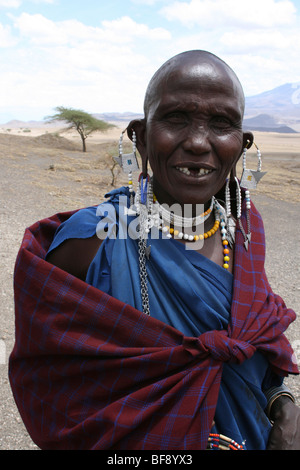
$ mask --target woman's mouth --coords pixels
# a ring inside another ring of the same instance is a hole
[[[206,175],[210,173],[212,173],[213,170],[205,168],[197,168],[185,167],[181,167],[177,166],[176,169],[177,170],[189,176],[198,177]]]

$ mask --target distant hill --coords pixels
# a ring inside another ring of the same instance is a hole
[[[1,127],[9,129],[24,129],[29,128],[27,129],[33,128],[48,127],[52,127],[57,126],[62,127],[62,124],[58,122],[59,123],[53,123],[49,124],[44,121],[28,121],[12,120],[5,123],[1,124],[0,125]]]
[[[274,117],[267,114],[261,114],[252,118],[244,119],[243,126],[244,130],[260,131],[267,132],[290,133],[297,133],[296,130],[277,121]]]
[[[246,98],[245,118],[244,123],[247,127],[251,125],[253,130],[259,130],[289,133],[294,131],[300,131],[300,84],[288,83],[257,95]]]
[[[135,113],[128,112],[126,113],[110,113],[94,114],[92,115],[98,119],[103,120],[107,122],[122,123],[128,123],[132,120],[135,119],[139,119],[143,118],[144,115]]]
[[[45,121],[29,121],[11,120],[11,121],[1,124],[0,123],[0,127],[12,129],[32,128],[49,127],[56,127],[60,128],[64,127],[64,123],[62,121],[58,121],[49,123]],[[122,126],[128,124],[131,120],[135,119],[139,119],[144,116],[141,114],[127,112],[125,113],[115,113],[93,113],[94,117],[114,124]]]

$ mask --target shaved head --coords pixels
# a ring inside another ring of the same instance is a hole
[[[222,76],[231,81],[236,93],[239,96],[241,109],[244,113],[245,101],[244,93],[240,81],[235,73],[225,62],[215,55],[209,52],[200,50],[195,50],[193,51],[188,51],[177,55],[170,59],[161,66],[151,79],[146,92],[144,103],[144,111],[145,117],[147,120],[151,106],[156,99],[161,89],[165,89],[172,79],[175,73],[180,70],[183,74],[187,69],[190,73],[194,71],[196,76],[200,69],[203,76],[208,76],[213,86],[214,79]],[[199,80],[199,87],[201,84]]]

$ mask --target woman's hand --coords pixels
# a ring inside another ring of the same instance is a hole
[[[300,450],[300,408],[295,405],[287,396],[281,396],[273,403],[271,411],[271,418],[274,422],[274,424],[270,434],[268,443],[267,450]]]

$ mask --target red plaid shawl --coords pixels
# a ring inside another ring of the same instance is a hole
[[[205,449],[217,401],[223,362],[228,361],[240,362],[252,356],[256,349],[265,353],[276,372],[282,375],[299,372],[291,359],[292,351],[283,333],[295,317],[294,312],[286,308],[281,298],[272,293],[264,273],[264,235],[260,217],[254,209],[252,216],[252,240],[249,252],[244,249],[241,234],[237,232],[234,291],[231,320],[227,331],[210,331],[197,338],[186,337],[179,331],[141,313],[43,260],[57,228],[71,213],[61,214],[37,223],[27,230],[16,262],[15,278],[16,334],[15,346],[10,358],[10,380],[15,399],[24,422],[34,442],[42,449]]]

